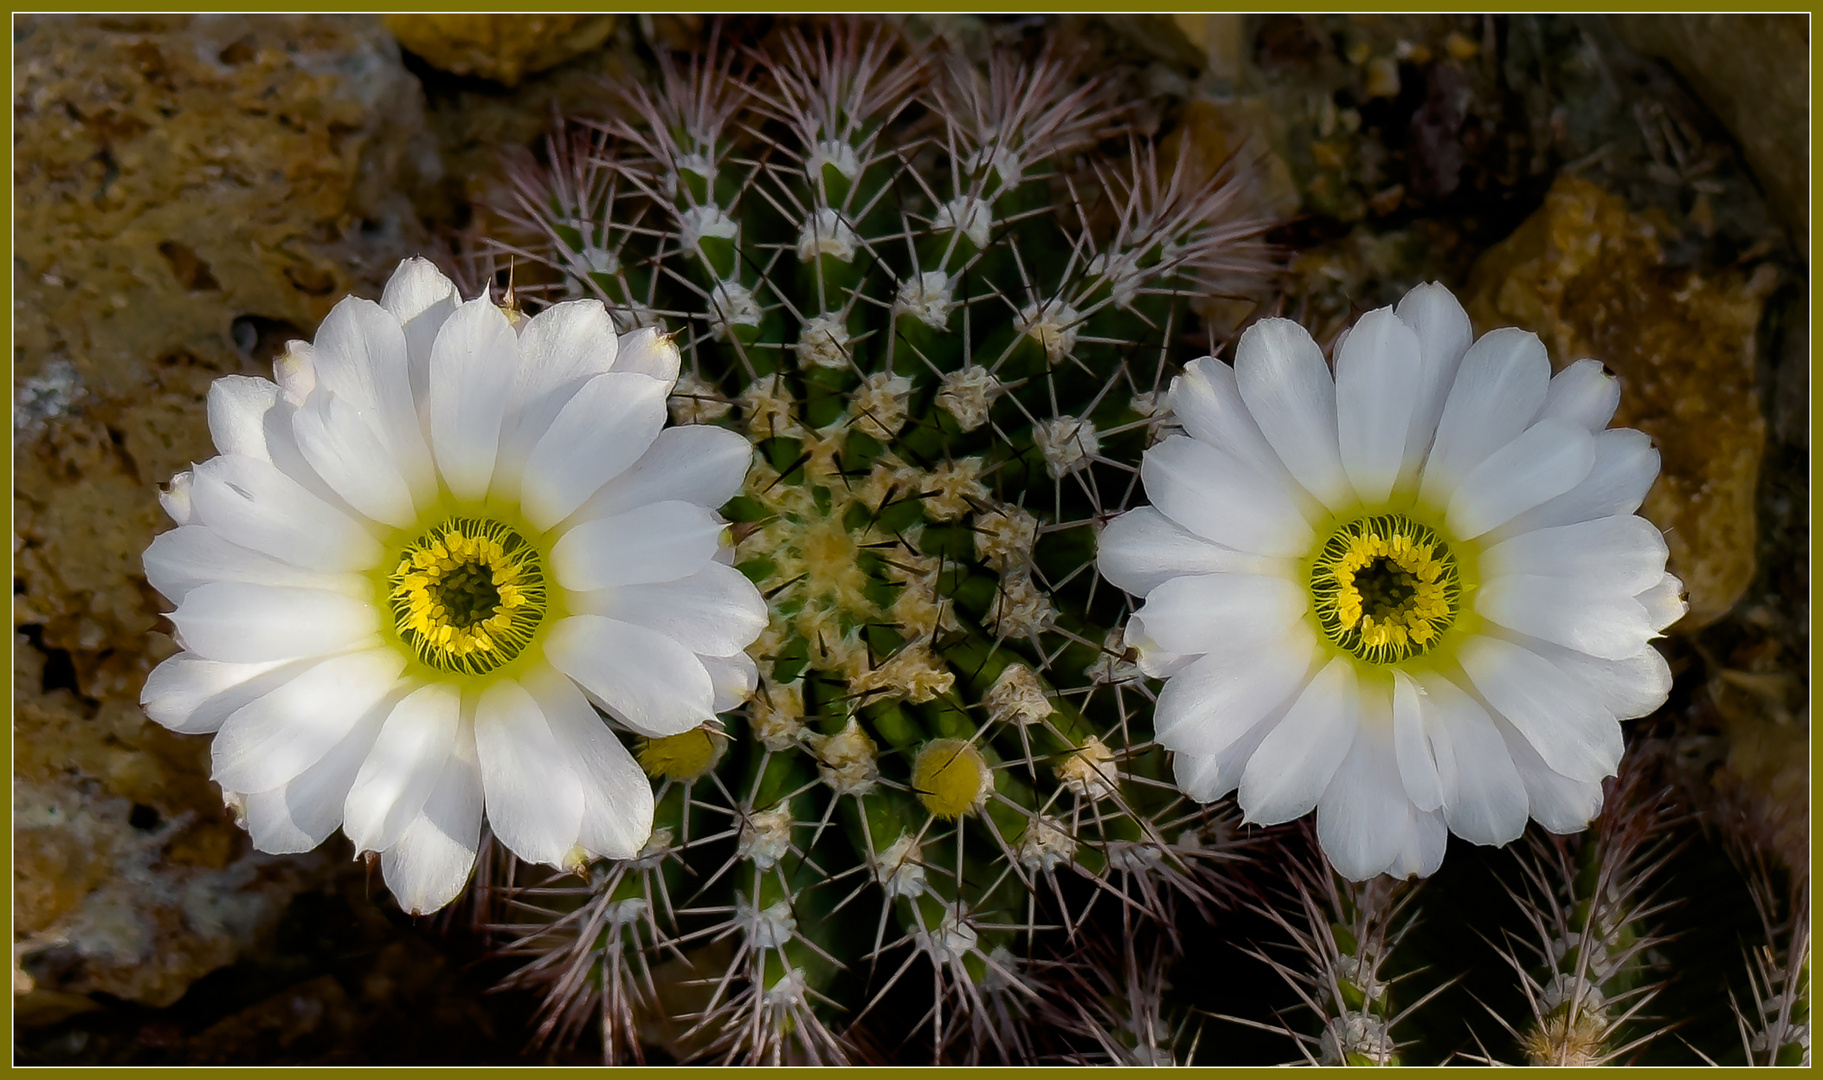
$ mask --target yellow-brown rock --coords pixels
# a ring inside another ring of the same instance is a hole
[[[422,248],[426,237],[408,194],[438,173],[435,145],[425,133],[421,91],[377,17],[23,16],[15,24],[14,494],[15,620],[15,985],[22,1017],[53,1018],[93,991],[160,1006],[178,998],[196,977],[239,958],[324,865],[322,858],[274,858],[253,853],[210,782],[207,739],[173,735],[147,720],[136,703],[147,670],[175,648],[157,630],[164,605],[144,583],[139,554],[164,527],[156,487],[190,462],[211,456],[203,402],[211,379],[226,373],[270,374],[267,359],[286,337],[306,336],[344,292],[375,296],[398,259]]]
[[[1558,368],[1583,357],[1599,359],[1622,378],[1622,401],[1614,422],[1649,433],[1662,455],[1662,471],[1641,512],[1666,533],[1671,568],[1686,584],[1691,611],[1677,626],[1684,631],[1714,622],[1729,610],[1753,579],[1756,545],[1755,490],[1766,430],[1755,387],[1756,331],[1767,292],[1775,282],[1770,270],[1752,276],[1736,269],[1707,274],[1665,263],[1658,238],[1665,226],[1649,220],[1591,182],[1566,176],[1555,182],[1542,207],[1510,237],[1481,255],[1471,273],[1466,306],[1479,334],[1499,326],[1518,326],[1539,333]]]
[[[525,75],[547,69],[599,47],[613,31],[617,17],[611,14],[395,14],[386,17],[386,23],[404,47],[436,68],[453,74],[485,78],[511,87]]]

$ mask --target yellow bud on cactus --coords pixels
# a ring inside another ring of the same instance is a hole
[[[912,778],[912,787],[918,798],[931,813],[939,818],[950,819],[980,807],[993,789],[993,777],[986,761],[975,747],[961,740],[939,739],[926,745],[915,760]]]
[[[704,776],[718,764],[725,750],[726,738],[719,733],[699,727],[677,735],[645,740],[637,750],[637,758],[643,770],[650,776],[688,782]]]

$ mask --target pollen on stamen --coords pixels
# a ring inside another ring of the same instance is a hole
[[[500,522],[476,518],[452,518],[431,529],[405,547],[387,583],[394,630],[425,665],[448,672],[478,675],[492,671],[516,658],[533,639],[546,611],[546,588],[541,555],[520,534]]]
[[[1328,539],[1312,566],[1309,582],[1317,621],[1330,642],[1371,663],[1394,663],[1430,650],[1454,622],[1460,607],[1460,573],[1454,554],[1431,530],[1397,514],[1360,518],[1341,527]]]

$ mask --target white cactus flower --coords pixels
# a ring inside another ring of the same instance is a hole
[[[669,339],[648,328],[618,338],[600,302],[574,300],[524,319],[484,297],[466,302],[428,261],[406,260],[378,303],[350,297],[331,310],[313,344],[295,343],[277,367],[281,383],[234,375],[217,380],[209,393],[208,420],[219,455],[178,476],[165,503],[180,526],[156,538],[143,557],[149,582],[170,601],[179,651],[150,674],[141,699],[150,717],[179,733],[213,734],[213,778],[243,813],[256,848],[273,854],[313,850],[340,826],[359,852],[378,852],[386,883],[407,912],[431,912],[453,900],[469,878],[484,816],[497,837],[523,860],[573,868],[590,857],[635,858],[651,836],[654,805],[649,781],[596,710],[649,737],[694,729],[750,694],[757,672],[742,650],[762,631],[767,610],[755,587],[723,562],[728,532],[715,509],[739,490],[752,450],[738,434],[705,425],[660,430],[680,359]]]
[[[1619,720],[1649,714],[1667,700],[1671,672],[1650,641],[1686,611],[1660,532],[1635,513],[1658,471],[1658,454],[1640,431],[1605,430],[1619,400],[1619,383],[1592,360],[1575,363],[1553,378],[1545,347],[1533,333],[1500,328],[1473,342],[1468,316],[1447,289],[1431,284],[1362,317],[1337,350],[1334,375],[1310,334],[1286,319],[1265,319],[1242,335],[1234,368],[1208,357],[1193,362],[1171,388],[1171,412],[1185,431],[1145,451],[1141,475],[1151,503],[1110,522],[1100,539],[1099,570],[1115,585],[1144,600],[1125,636],[1150,675],[1168,678],[1155,710],[1157,741],[1174,752],[1177,783],[1200,802],[1234,791],[1250,822],[1287,822],[1315,809],[1322,850],[1345,877],[1429,875],[1441,864],[1449,831],[1481,845],[1516,839],[1530,816],[1555,833],[1579,830],[1600,811],[1603,777],[1614,775],[1624,749]]]

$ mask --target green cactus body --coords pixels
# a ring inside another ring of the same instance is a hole
[[[685,956],[719,937],[736,939],[734,959],[691,1021],[679,1053],[762,1060],[837,1060],[849,1053],[837,1035],[920,981],[936,1053],[991,1058],[993,1039],[973,1038],[1040,995],[1032,965],[1049,927],[1075,927],[1104,894],[1145,914],[1175,889],[1195,892],[1207,818],[1173,791],[1165,755],[1151,748],[1139,672],[1122,657],[1123,597],[1096,583],[1093,532],[1136,487],[1131,465],[1160,427],[1165,355],[1185,325],[1185,300],[1224,276],[1267,269],[1261,221],[1240,218],[1226,182],[1200,189],[1132,140],[1113,158],[1096,145],[1118,119],[1104,86],[1054,57],[996,57],[984,72],[949,58],[914,55],[887,33],[845,23],[823,32],[790,31],[742,58],[714,47],[680,65],[663,56],[658,87],[620,86],[618,115],[554,142],[550,167],[521,170],[505,245],[566,295],[600,298],[623,324],[655,323],[677,336],[687,367],[671,405],[676,422],[729,425],[749,436],[756,454],[744,491],[725,508],[737,536],[735,564],[767,596],[772,622],[749,652],[761,675],[752,703],[727,720],[725,756],[696,773],[701,746],[641,750],[661,789],[659,847],[646,868],[609,871],[614,890],[585,907],[667,892],[643,911],[637,947]],[[570,946],[597,966],[636,947],[630,921]],[[838,988],[861,1008],[829,1008]],[[650,985],[636,1007],[663,1010]]]

